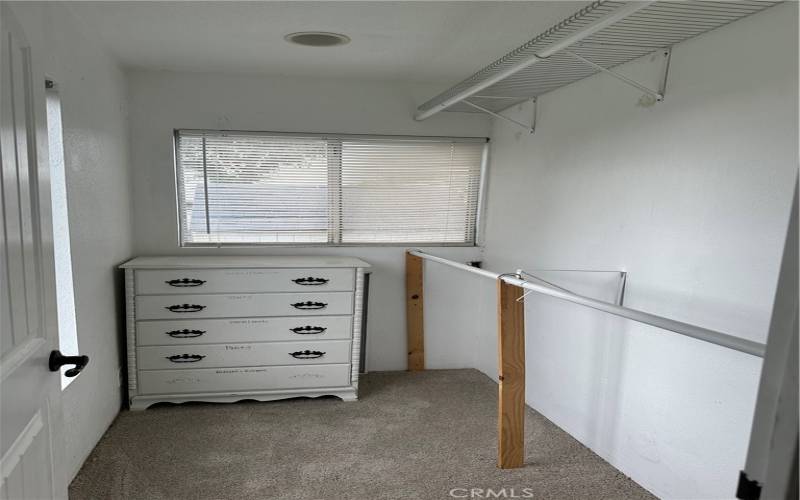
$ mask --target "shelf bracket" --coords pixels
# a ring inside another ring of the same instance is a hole
[[[660,49],[664,59],[662,67],[662,72],[659,85],[659,92],[661,95],[663,100],[666,90],[669,68],[671,59],[672,47],[665,47],[667,48]]]
[[[531,124],[529,125],[492,111],[484,107],[474,103],[466,99],[462,100],[463,103],[492,116],[511,123],[525,129],[529,134],[533,134],[535,131],[536,123],[537,101],[535,97],[528,100],[532,103],[533,107]]]
[[[664,58],[663,68],[658,90],[654,90],[644,85],[613,70],[600,65],[573,52],[568,50],[561,51],[567,54],[590,66],[615,78],[630,86],[635,88],[653,97],[658,102],[663,101],[665,93],[668,72],[671,55],[671,47],[659,50]]]

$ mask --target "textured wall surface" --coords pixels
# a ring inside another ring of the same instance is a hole
[[[133,72],[129,78],[131,144],[135,202],[135,250],[137,255],[259,254],[352,255],[371,263],[367,357],[369,370],[403,370],[406,366],[404,279],[404,247],[296,247],[180,248],[178,242],[177,210],[173,150],[173,130],[179,128],[404,135],[426,135],[486,137],[490,131],[489,119],[480,115],[444,114],[424,122],[415,122],[412,117],[416,104],[441,90],[440,86],[409,85],[387,82],[358,82],[338,80],[160,72]],[[469,276],[455,275],[445,288],[438,273],[447,272],[434,264],[427,267],[430,289],[426,297],[428,304],[426,322],[427,328],[440,334],[429,345],[428,358],[430,367],[451,368],[471,366],[472,344],[463,340],[463,311],[469,310],[471,297],[461,285]],[[434,251],[460,261],[476,260],[481,253],[478,247],[438,247]]]
[[[81,353],[90,356],[90,364],[64,392],[63,400],[65,456],[60,463],[70,479],[74,475],[120,409],[121,399],[119,372],[121,364],[122,294],[121,274],[115,267],[132,255],[132,191],[128,166],[125,77],[114,60],[107,55],[94,40],[85,35],[85,27],[60,3],[13,3],[12,7],[32,45],[32,55],[36,66],[34,75],[43,85],[45,75],[57,81],[62,103],[66,186],[68,199],[78,344]]]
[[[493,269],[615,269],[628,271],[627,306],[765,342],[797,168],[797,5],[789,2],[674,47],[665,101],[647,109],[636,105],[641,93],[606,75],[592,77],[540,98],[537,131],[532,137],[500,121],[494,127],[486,241],[486,267]],[[528,403],[651,491],[665,498],[731,498],[734,494],[737,475],[744,462],[761,363],[757,358],[546,298],[529,297],[527,309]],[[621,72],[654,86],[660,65],[646,58],[622,67]],[[494,347],[490,313],[476,342],[479,351]],[[479,358],[476,365],[488,374],[496,373],[494,353]],[[610,285],[591,284],[587,279],[584,293],[607,293]],[[515,110],[517,118],[526,119],[531,109]]]

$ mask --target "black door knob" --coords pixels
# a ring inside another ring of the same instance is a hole
[[[68,369],[65,373],[65,377],[74,377],[78,375],[89,362],[89,357],[85,355],[71,356],[65,356],[58,350],[54,350],[50,352],[49,363],[49,367],[50,371],[59,371],[60,367],[64,365],[74,365],[74,368]]]

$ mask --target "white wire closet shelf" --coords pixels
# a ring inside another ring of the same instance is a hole
[[[414,119],[423,120],[441,111],[496,113],[519,103],[657,51],[668,51],[671,46],[758,12],[782,2],[746,0],[742,1],[642,1],[626,2],[601,0],[593,2],[462,81],[419,106]],[[663,89],[642,89],[660,101],[663,96]],[[637,87],[636,82],[625,82]],[[625,77],[614,74],[624,81]]]

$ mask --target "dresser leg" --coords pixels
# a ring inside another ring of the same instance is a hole
[[[332,393],[343,401],[346,402],[350,402],[357,401],[358,397],[357,395],[357,391],[355,389],[351,390]]]
[[[132,411],[138,411],[145,410],[149,406],[155,402],[151,401],[143,401],[135,399],[131,399],[129,402],[129,409]]]

